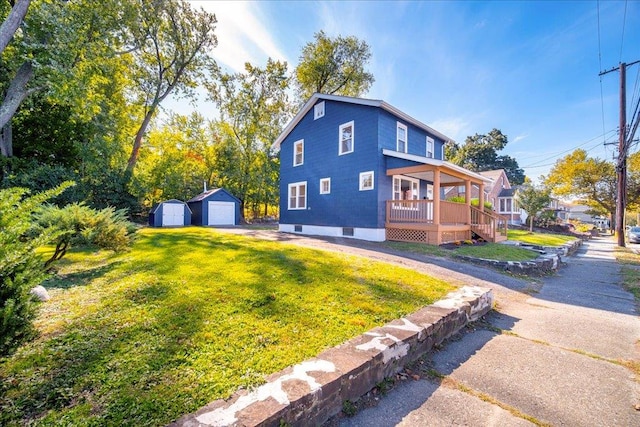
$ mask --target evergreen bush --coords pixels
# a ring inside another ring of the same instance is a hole
[[[66,182],[51,190],[28,196],[28,190],[19,187],[0,190],[0,357],[10,354],[23,342],[35,336],[32,321],[36,314],[36,304],[29,291],[41,283],[46,277],[41,257],[34,250],[39,247],[48,244],[56,238],[58,231],[54,229],[43,229],[35,233],[32,229],[32,215],[44,202],[59,195],[67,188],[74,184],[70,182]]]

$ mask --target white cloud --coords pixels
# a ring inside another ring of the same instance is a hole
[[[529,137],[529,135],[527,134],[523,134],[515,137],[511,142],[514,144]]]
[[[218,41],[218,46],[212,50],[213,57],[220,63],[225,65],[235,72],[244,71],[244,63],[249,62],[258,66],[264,66],[268,57],[278,60],[290,62],[273,40],[269,31],[263,24],[265,20],[261,18],[260,2],[232,1],[215,1],[189,0],[194,8],[202,8],[207,11],[215,14],[218,22],[215,31]]]
[[[454,139],[457,143],[464,142],[461,138],[464,139],[463,135],[463,131],[468,128],[469,125],[470,124],[463,119],[459,117],[453,117],[449,118],[437,120],[429,124],[429,126],[438,131],[449,137]]]

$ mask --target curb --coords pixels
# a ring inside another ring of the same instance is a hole
[[[467,324],[480,318],[493,307],[493,292],[487,288],[465,286],[437,302],[403,318],[394,320],[384,326],[375,328],[347,342],[327,350],[313,358],[269,376],[266,383],[250,391],[240,390],[227,400],[215,400],[193,414],[186,415],[169,425],[175,427],[218,426],[279,426],[284,424],[292,426],[319,425],[340,412],[345,401],[355,401],[367,393],[383,380],[401,371],[405,365],[417,359],[454,334]]]

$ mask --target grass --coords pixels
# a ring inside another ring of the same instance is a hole
[[[622,265],[623,283],[623,287],[628,291],[633,294],[637,304],[640,304],[640,255],[627,248],[616,247],[615,256],[618,262]]]
[[[468,245],[462,245],[458,248],[454,250],[456,254],[478,258],[489,259],[501,261],[529,261],[537,258],[539,254],[536,252],[530,250],[497,243],[488,243],[482,246]]]
[[[163,425],[218,398],[226,398],[239,388],[248,388],[263,383],[265,376],[318,354],[373,327],[402,316],[436,300],[454,288],[450,284],[410,270],[370,260],[221,233],[205,228],[143,229],[130,253],[118,255],[103,251],[73,250],[59,265],[59,274],[45,284],[53,299],[43,304],[36,323],[41,338],[24,346],[12,357],[0,360],[0,425]]]
[[[571,241],[576,240],[576,237],[566,235],[545,233],[530,233],[526,230],[514,229],[508,229],[508,240],[517,241],[530,244],[544,246],[560,246]]]

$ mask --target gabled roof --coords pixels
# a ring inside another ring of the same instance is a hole
[[[494,181],[498,181],[496,180],[504,173],[506,177],[506,173],[503,169],[499,169],[497,170],[491,170],[479,172],[482,175]]]
[[[381,100],[375,100],[343,96],[315,93],[304,105],[302,108],[285,128],[273,144],[272,148],[279,149],[282,142],[297,125],[307,113],[311,110],[318,100],[327,100],[354,104],[381,108],[386,111],[407,122],[426,131],[431,134],[447,142],[453,140],[445,135],[437,131],[425,124]]]
[[[171,200],[166,200],[153,205],[151,209],[151,213],[156,213],[162,204],[180,204],[184,205],[191,213],[191,210],[186,203],[186,202],[180,200],[174,199],[169,199]]]
[[[215,188],[210,190],[209,190],[199,194],[191,199],[187,201],[187,203],[196,202],[204,200],[210,196],[220,191],[221,191],[227,194],[231,197],[235,199],[239,202],[241,201],[236,197],[231,194],[223,188]]]
[[[441,177],[441,182],[444,183],[456,182],[460,180],[455,176],[463,176],[468,177],[480,183],[480,182],[489,183],[489,179],[478,173],[470,171],[464,168],[449,162],[442,160],[421,156],[393,151],[394,150],[383,149],[383,155],[411,161],[439,169],[446,174],[448,172],[454,175],[448,178]],[[434,180],[432,176],[422,178],[430,181]]]

